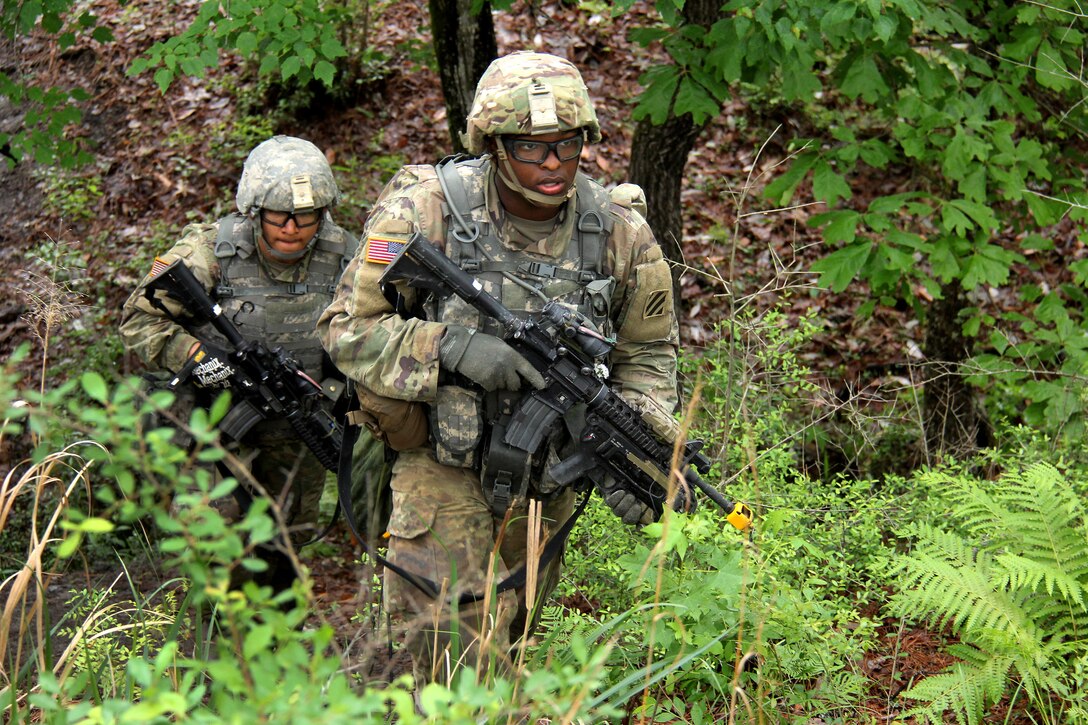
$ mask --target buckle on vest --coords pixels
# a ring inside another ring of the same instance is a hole
[[[501,471],[499,473],[500,478],[495,481],[492,491],[492,500],[491,505],[493,513],[500,516],[505,514],[512,502],[512,486],[509,472]]]
[[[217,297],[230,297],[234,296],[234,290],[233,286],[227,285],[216,286],[215,292]]]
[[[476,273],[480,271],[480,262],[476,259],[463,259],[460,264],[462,270],[468,273]]]
[[[519,271],[536,276],[549,278],[554,277],[557,267],[553,265],[535,261],[519,264]]]
[[[578,283],[584,286],[598,279],[597,274],[591,270],[581,270],[578,276]]]
[[[304,283],[291,283],[287,285],[287,293],[294,295],[302,295],[307,293],[307,289],[308,285]]]

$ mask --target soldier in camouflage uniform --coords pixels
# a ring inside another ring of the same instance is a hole
[[[378,281],[395,251],[418,231],[483,283],[484,289],[512,310],[536,311],[555,298],[589,315],[600,332],[618,339],[611,360],[611,386],[659,426],[675,434],[677,324],[673,313],[671,272],[648,225],[636,208],[645,201],[638,186],[624,184],[616,200],[577,169],[583,145],[601,140],[600,126],[580,73],[570,62],[548,54],[517,52],[494,61],[479,82],[464,137],[468,150],[479,158],[434,166],[406,166],[386,185],[367,223],[359,253],[346,270],[333,303],[318,322],[319,335],[335,364],[361,388],[430,413],[430,441],[400,452],[392,473],[393,508],[388,527],[390,562],[450,589],[440,602],[403,578],[386,572],[383,597],[390,615],[421,618],[409,631],[417,682],[439,678],[450,640],[449,600],[465,592],[483,594],[487,586],[490,556],[499,540],[496,582],[526,562],[526,499],[541,500],[544,520],[553,532],[573,513],[574,492],[550,479],[546,471],[580,423],[576,420],[551,433],[543,451],[511,464],[500,431],[522,391],[544,385],[539,373],[500,338],[501,326],[458,299],[429,299],[403,284],[380,290]],[[506,656],[511,643],[531,630],[538,612],[527,612],[523,589],[502,591],[488,614],[481,601],[459,605],[458,622],[465,663],[473,664],[488,653]],[[594,482],[614,511],[630,525],[651,521],[653,512],[631,495],[606,480]],[[540,571],[534,601],[540,604],[558,581],[560,559],[557,555]]]
[[[342,271],[358,246],[354,236],[335,224],[330,213],[341,195],[325,155],[313,144],[300,138],[276,136],[256,146],[246,159],[236,195],[237,212],[210,224],[194,224],[184,228],[182,238],[160,259],[167,263],[182,259],[246,340],[263,342],[269,349],[282,346],[315,381],[338,374],[330,364],[314,331],[317,318],[330,301]],[[234,473],[241,483],[251,478],[278,501],[294,541],[303,541],[312,536],[327,472],[284,419],[259,421],[245,436],[235,454],[248,465],[248,471]],[[194,357],[200,360],[190,379],[200,402],[211,402],[226,384],[229,344],[210,324],[198,330],[199,340],[144,299],[145,278],[124,305],[121,333],[124,344],[151,367],[177,373]],[[278,590],[288,588],[297,573],[283,552],[271,550],[261,552],[271,569],[257,580]],[[164,302],[174,316],[183,321],[188,312],[168,298]]]

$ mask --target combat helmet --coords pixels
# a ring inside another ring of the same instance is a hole
[[[245,161],[236,196],[236,205],[240,213],[251,217],[260,209],[290,212],[306,211],[335,206],[341,195],[326,157],[313,143],[300,138],[278,135],[261,143],[252,150]]]
[[[577,68],[567,60],[552,55],[528,51],[518,51],[494,60],[480,78],[462,139],[469,153],[479,155],[486,151],[486,137],[510,134],[521,135],[538,135],[584,128],[588,143],[598,143],[601,138],[600,126],[586,86]]]

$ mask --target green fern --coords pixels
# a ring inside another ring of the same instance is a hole
[[[1043,723],[1049,721],[1055,699],[1071,706],[1088,694],[1088,678],[1069,665],[1088,656],[1088,529],[1083,505],[1070,484],[1053,466],[1039,464],[993,483],[940,474],[927,474],[929,489],[948,497],[950,511],[940,526],[923,522],[912,524],[904,532],[914,543],[913,551],[892,563],[901,588],[890,606],[898,614],[948,627],[961,641],[948,649],[959,661],[943,673],[914,684],[903,696],[924,703],[906,713],[926,721],[942,722],[943,712],[952,711],[958,723],[976,724],[1010,687],[1022,688]]]

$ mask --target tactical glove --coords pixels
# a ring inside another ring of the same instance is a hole
[[[234,369],[225,351],[206,343],[201,343],[197,349],[193,352],[186,364],[186,368],[191,367],[191,376],[193,384],[199,388],[212,390],[229,388]]]
[[[544,387],[544,378],[524,357],[499,338],[461,325],[448,325],[439,347],[439,362],[442,367],[461,374],[483,387],[486,391],[503,390],[521,390],[523,377],[532,387],[539,389]]]
[[[626,525],[646,525],[654,522],[655,518],[652,508],[640,500],[633,494],[618,486],[610,475],[596,485],[606,503],[611,509]]]

